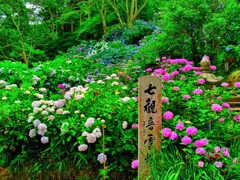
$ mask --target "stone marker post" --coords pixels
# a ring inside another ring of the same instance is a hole
[[[156,76],[146,75],[138,79],[138,114],[139,123],[138,136],[138,159],[139,163],[138,168],[138,179],[141,180],[145,179],[143,176],[149,173],[149,169],[147,165],[147,159],[149,156],[150,150],[152,146],[158,149],[161,144],[160,131],[162,127],[162,93],[161,95],[162,85],[161,78]]]

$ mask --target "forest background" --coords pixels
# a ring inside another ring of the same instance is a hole
[[[198,0],[179,1],[147,0],[62,0],[42,0],[44,1],[32,0],[28,1],[22,0],[17,1],[7,0],[1,0],[0,11],[0,60],[20,61],[31,67],[33,62],[44,62],[48,60],[52,60],[58,55],[66,52],[68,48],[84,43],[90,43],[95,40],[103,39],[112,41],[119,40],[124,44],[132,44],[139,45],[142,38],[147,35],[151,34],[154,30],[159,33],[154,35],[155,40],[148,42],[148,49],[153,49],[146,58],[163,55],[174,58],[177,57],[184,57],[198,63],[204,53],[212,57],[212,61],[217,65],[223,67],[225,62],[233,63],[234,68],[237,66],[240,52],[239,39],[240,34],[239,27],[239,2],[235,0],[228,0],[227,3],[223,0],[208,0],[204,1]]]

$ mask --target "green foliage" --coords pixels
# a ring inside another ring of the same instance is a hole
[[[237,0],[228,0],[223,3],[219,2],[214,3],[211,1],[207,1],[204,3],[201,1],[195,1],[190,0],[186,1],[169,1],[159,8],[159,12],[155,14],[154,18],[157,22],[160,29],[160,33],[163,34],[152,37],[148,37],[148,42],[150,41],[143,50],[143,55],[145,51],[153,52],[153,47],[156,47],[155,54],[153,54],[152,59],[166,55],[171,58],[184,57],[188,59],[192,59],[196,64],[200,61],[203,54],[207,54],[211,57],[211,61],[222,69],[224,66],[224,60],[227,59],[227,55],[224,49],[229,45],[233,44],[237,47],[239,43],[238,32],[240,32],[235,29],[239,29],[239,19],[236,12],[239,11],[239,6]],[[237,59],[235,53],[234,57]]]
[[[136,20],[133,24],[131,29],[127,28],[127,26],[125,26],[115,25],[110,27],[107,32],[103,37],[104,40],[109,41],[115,41],[119,40],[128,45],[131,44],[139,44],[139,41],[145,36],[152,34],[152,33],[157,27],[153,23],[144,21],[142,20]]]

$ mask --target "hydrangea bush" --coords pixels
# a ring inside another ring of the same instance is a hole
[[[165,57],[156,59],[159,68],[151,69],[146,69],[146,72],[159,77],[163,80],[163,96],[162,100],[163,106],[163,128],[161,131],[162,139],[162,151],[160,155],[162,158],[158,159],[153,153],[153,162],[151,167],[152,171],[152,177],[157,178],[164,176],[169,166],[165,165],[166,161],[170,163],[165,157],[171,156],[169,149],[173,149],[180,154],[176,156],[176,160],[180,155],[182,159],[177,165],[172,162],[173,169],[168,171],[169,178],[180,168],[188,170],[186,174],[179,172],[176,177],[180,178],[195,177],[195,171],[200,173],[202,178],[210,178],[213,169],[219,174],[215,177],[228,178],[233,178],[240,177],[236,174],[239,170],[238,158],[239,158],[238,148],[239,122],[237,113],[232,111],[228,102],[233,92],[239,92],[239,87],[237,82],[234,89],[229,90],[225,81],[218,87],[214,86],[213,89],[206,89],[204,85],[207,83],[201,75],[200,67],[195,67],[192,62],[185,59],[168,59]],[[159,168],[156,169],[156,164],[160,164]],[[210,69],[216,70],[215,65]]]

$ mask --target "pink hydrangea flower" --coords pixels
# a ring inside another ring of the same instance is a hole
[[[192,139],[190,137],[186,136],[184,136],[181,140],[183,144],[187,145],[192,143]]]
[[[221,149],[219,146],[217,146],[214,148],[214,152],[218,153]]]
[[[170,111],[168,111],[164,113],[163,116],[165,120],[171,120],[173,117],[174,116],[172,112]]]
[[[234,158],[233,160],[233,164],[236,164],[237,162],[237,158]]]
[[[148,72],[152,72],[152,68],[147,68],[146,71]]]
[[[218,168],[222,168],[223,165],[222,162],[217,161],[213,164]]]
[[[224,122],[225,120],[225,118],[219,118],[218,122],[219,121],[220,122]]]
[[[210,67],[211,70],[216,70],[217,69],[216,66],[212,65]]]
[[[132,169],[134,169],[138,168],[138,162],[139,164],[138,160],[134,160],[131,164]]]
[[[162,100],[163,103],[165,103],[169,102],[169,98],[165,97],[163,97]]]
[[[132,91],[137,91],[137,88],[132,88]]]
[[[167,60],[167,58],[168,57],[164,56],[163,55],[162,60]]]
[[[57,88],[63,89],[64,87],[64,85],[62,84],[58,84]]]
[[[185,76],[181,76],[180,78],[181,82],[183,80],[185,80]]]
[[[227,103],[223,103],[222,106],[226,108],[230,108],[230,105]]]
[[[197,129],[196,127],[190,127],[186,129],[186,134],[187,132],[188,136],[196,135],[198,130]]]
[[[138,128],[138,124],[132,124],[131,128],[134,128],[132,129],[137,128]]]
[[[166,74],[162,76],[162,80],[167,81],[171,80],[170,79],[170,75],[168,74]]]
[[[183,123],[179,123],[176,125],[176,129],[181,131],[182,130],[185,128]]]
[[[196,147],[200,147],[205,146],[208,144],[208,140],[204,138],[203,139],[197,140],[194,142],[194,146]]]
[[[222,87],[226,87],[230,85],[229,84],[225,82],[224,81],[221,85]]]
[[[187,72],[193,69],[193,66],[189,64],[185,65],[181,70]]]
[[[172,132],[170,128],[164,128],[160,131],[162,132],[162,136],[166,138],[170,137],[172,133]]]
[[[204,167],[204,162],[202,161],[198,161],[198,166],[202,168]]]
[[[193,92],[193,94],[202,94],[203,92],[203,90],[201,89],[195,89]]]
[[[196,149],[196,153],[202,155],[205,153],[205,149],[200,147]]]
[[[160,61],[161,59],[160,58],[156,58],[156,61]]]
[[[203,73],[198,71],[194,73],[197,74],[195,75],[199,76]]]
[[[173,74],[171,75],[175,76],[179,74],[179,72],[177,71],[175,71],[171,73]]]
[[[222,106],[221,106],[218,104],[212,104],[212,110],[216,112],[221,112],[222,110]]]
[[[198,82],[198,84],[204,84],[206,81],[203,79],[199,79]]]
[[[223,151],[223,155],[226,157],[229,157],[230,155],[228,151]]]
[[[240,82],[237,82],[233,85],[237,88],[240,88]]]
[[[235,120],[240,121],[240,114],[239,114],[235,116],[234,117]]]
[[[185,99],[190,99],[191,98],[190,95],[186,94],[182,97]]]
[[[181,89],[177,86],[175,86],[171,89],[175,92],[176,92],[180,90]]]
[[[178,139],[178,136],[176,132],[172,132],[169,138],[169,139],[174,140]]]

